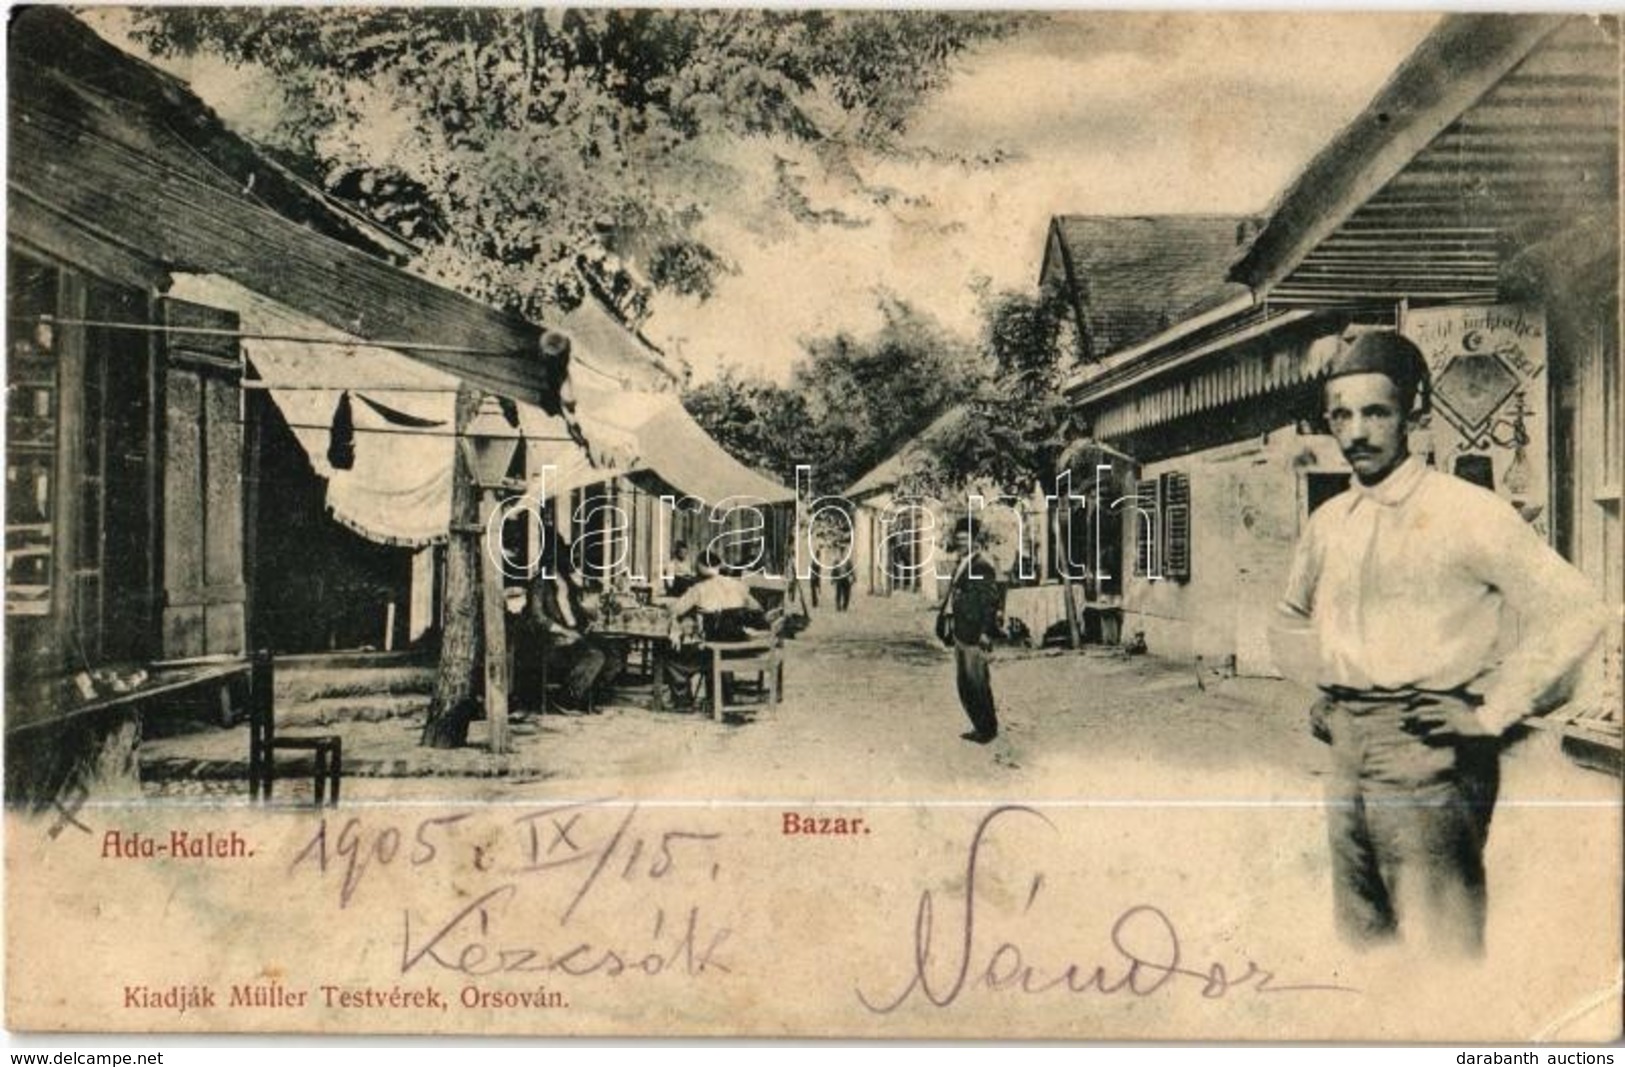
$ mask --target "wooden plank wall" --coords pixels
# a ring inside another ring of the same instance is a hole
[[[170,658],[246,651],[246,590],[244,578],[243,445],[239,363],[236,340],[173,334],[166,349],[165,401],[163,654]],[[167,299],[161,303],[163,322],[236,330],[239,318],[233,313]]]

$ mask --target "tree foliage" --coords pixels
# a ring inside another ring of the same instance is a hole
[[[935,436],[914,475],[924,489],[935,492],[956,491],[967,483],[991,483],[1013,496],[1024,496],[1036,488],[1052,492],[1061,457],[1068,444],[1085,434],[1085,427],[1065,397],[1063,377],[1071,359],[1065,337],[1066,310],[1063,302],[1050,293],[1036,295],[1008,292],[991,299],[986,309],[983,349],[995,372],[965,403],[965,416]]]
[[[805,398],[761,377],[745,375],[728,366],[715,378],[684,393],[684,405],[700,425],[736,459],[768,475],[791,483],[797,464],[813,462],[817,432]]]
[[[883,325],[871,335],[860,337],[848,331],[802,342],[807,356],[796,365],[786,387],[731,371],[685,394],[685,405],[707,431],[737,458],[791,485],[798,463],[811,466],[814,494],[838,494],[910,441],[943,412],[974,392],[985,372],[974,351],[909,304],[884,295],[878,300]]]
[[[156,6],[136,11],[136,34],[157,56],[207,53],[271,75],[280,97],[274,120],[255,132],[290,165],[424,249],[420,268],[482,299],[535,316],[546,303],[573,304],[581,296],[580,263],[597,272],[633,322],[642,316],[651,286],[704,298],[730,264],[725,250],[707,242],[705,220],[740,206],[730,198],[764,187],[731,171],[729,147],[743,138],[799,146],[766,181],[768,206],[805,225],[848,224],[854,220],[807,203],[799,185],[808,158],[862,190],[861,162],[894,151],[918,106],[949,79],[955,57],[1020,25],[1020,16],[950,12],[308,7],[231,8]],[[873,191],[878,206],[891,192]]]

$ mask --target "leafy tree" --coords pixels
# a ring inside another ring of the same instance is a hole
[[[705,238],[704,221],[715,215],[787,219],[801,225],[863,225],[865,220],[809,203],[802,184],[813,166],[884,211],[896,191],[867,186],[864,163],[904,150],[902,137],[919,104],[948,81],[956,57],[1023,24],[1022,16],[953,12],[281,7],[243,8],[153,6],[135,11],[136,36],[158,56],[209,53],[272,75],[280,97],[274,120],[253,131],[291,166],[423,248],[418,267],[481,299],[536,317],[549,302],[570,306],[581,297],[581,262],[601,278],[633,323],[643,316],[652,286],[704,299],[731,262]],[[743,138],[781,145],[766,181],[745,181],[731,150]]]
[[[1063,378],[1071,354],[1065,351],[1063,328],[1067,316],[1063,303],[1054,296],[1007,292],[991,299],[986,309],[983,346],[996,371],[966,402],[967,417],[934,439],[929,461],[919,473],[923,481],[937,490],[960,486],[969,481],[991,482],[1009,494],[1025,496],[1035,488],[1052,491],[1066,445],[1085,434],[1085,427],[1064,395]]]
[[[907,303],[883,294],[878,301],[883,325],[873,334],[862,338],[846,332],[802,342],[807,356],[794,367],[787,388],[728,369],[713,381],[685,393],[685,406],[718,442],[738,459],[791,485],[798,463],[811,466],[815,494],[837,494],[899,449],[947,409],[970,393],[982,379],[983,368],[974,351]]]
[[[684,396],[684,406],[720,445],[739,461],[763,473],[789,483],[798,464],[813,462],[818,434],[804,396],[759,377],[742,375],[736,368],[728,367],[712,380],[689,390]]]
[[[1073,357],[1065,330],[1067,311],[1057,295],[1047,291],[1038,295],[1007,292],[989,300],[985,313],[984,348],[997,372],[964,403],[965,416],[933,435],[911,475],[911,488],[946,497],[968,484],[992,483],[1011,496],[1024,499],[1036,489],[1045,494],[1055,493],[1064,453],[1070,443],[1084,436],[1087,428],[1065,397],[1062,378]],[[1065,597],[1070,640],[1076,648],[1080,635],[1071,595]],[[1051,535],[1059,540],[1062,533],[1058,511],[1051,511]],[[1062,581],[1071,584],[1070,568],[1062,568]]]
[[[705,222],[717,215],[807,226],[864,225],[865,219],[818,206],[804,192],[809,166],[884,211],[896,192],[867,186],[864,163],[899,152],[909,119],[924,99],[947,82],[955,57],[1020,25],[1021,17],[962,13],[603,9],[269,7],[252,9],[157,6],[134,11],[136,36],[158,56],[208,53],[269,75],[277,90],[272,122],[249,131],[294,169],[419,247],[416,269],[484,301],[539,319],[549,305],[573,306],[582,297],[583,269],[601,284],[628,323],[641,322],[653,287],[703,300],[730,265],[726,251],[707,242]],[[694,399],[747,461],[786,474],[824,440],[808,426],[809,406],[780,390],[731,381]],[[479,649],[470,614],[476,601],[471,562],[460,557],[456,579],[448,588],[448,629],[425,744],[462,744]],[[741,139],[773,144],[775,161],[765,181],[748,180],[734,161]],[[469,503],[458,479],[458,512]]]

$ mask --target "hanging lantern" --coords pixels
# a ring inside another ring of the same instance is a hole
[[[500,399],[494,396],[485,396],[476,414],[465,430],[465,435],[472,445],[475,478],[483,488],[498,488],[503,484],[520,444],[520,430],[505,416]]]

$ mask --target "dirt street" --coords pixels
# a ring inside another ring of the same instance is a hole
[[[1078,904],[1148,885],[1180,912],[1217,930],[1247,929],[1248,948],[1316,975],[1332,957],[1331,886],[1320,781],[1328,752],[1306,730],[1307,694],[1281,681],[1229,678],[1160,659],[1095,648],[1077,652],[1000,649],[993,670],[1003,735],[986,747],[959,739],[968,724],[956,700],[951,657],[931,637],[932,608],[918,599],[858,597],[847,615],[821,608],[809,629],[787,644],[786,699],[735,722],[714,723],[707,714],[660,712],[627,701],[592,715],[552,715],[515,723],[515,752],[499,759],[483,750],[483,723],[464,750],[432,751],[417,746],[425,698],[419,690],[279,704],[279,721],[311,723],[314,705],[346,705],[315,728],[344,736],[344,824],[391,818],[395,804],[508,805],[517,813],[596,799],[634,800],[652,813],[691,807],[788,865],[780,875],[799,885],[795,865],[861,855],[870,868],[850,875],[874,907],[909,898],[897,864],[915,863],[951,888],[955,846],[941,837],[944,820],[973,819],[995,801],[1025,802],[1087,855]],[[1493,974],[1558,967],[1588,988],[1609,985],[1617,941],[1620,780],[1570,763],[1552,734],[1534,733],[1510,745],[1503,762],[1503,788],[1488,846]],[[162,804],[246,804],[246,725],[143,744],[147,795]],[[780,835],[785,813],[814,811],[875,824],[874,846],[855,852]],[[1392,975],[1447,987],[1461,975],[1426,972],[1426,956],[1349,963],[1380,968],[1354,984],[1390,990],[1401,1016],[1408,1011]],[[1571,1010],[1560,994],[1547,991],[1510,1024],[1521,1034],[1543,1032]],[[292,768],[277,780],[277,801],[287,810],[309,804],[310,783]],[[1469,997],[1455,1017],[1433,1023],[1465,1030],[1482,1024]]]
[[[1283,681],[1231,677],[1150,656],[1127,656],[1115,649],[1057,650],[1000,649],[995,656],[994,686],[1004,733],[985,748],[958,737],[970,726],[956,699],[951,655],[931,637],[932,608],[919,598],[857,596],[849,613],[818,608],[808,629],[787,643],[784,702],[717,724],[703,713],[651,711],[646,693],[633,692],[594,715],[551,714],[516,724],[513,754],[495,758],[484,751],[483,723],[475,723],[468,748],[444,753],[417,745],[425,697],[401,696],[386,717],[364,714],[366,698],[352,700],[318,728],[344,737],[346,801],[432,798],[451,802],[516,800],[541,796],[780,801],[1033,799],[1082,802],[1196,801],[1318,803],[1324,751],[1306,732],[1307,693]],[[246,793],[246,726],[147,742],[141,754],[149,796]],[[1554,738],[1536,733],[1507,751],[1505,797],[1567,802],[1618,799],[1618,779],[1574,766],[1558,752]],[[277,784],[280,798],[296,803],[310,787],[291,772]],[[279,721],[309,721],[299,707],[279,706]]]

